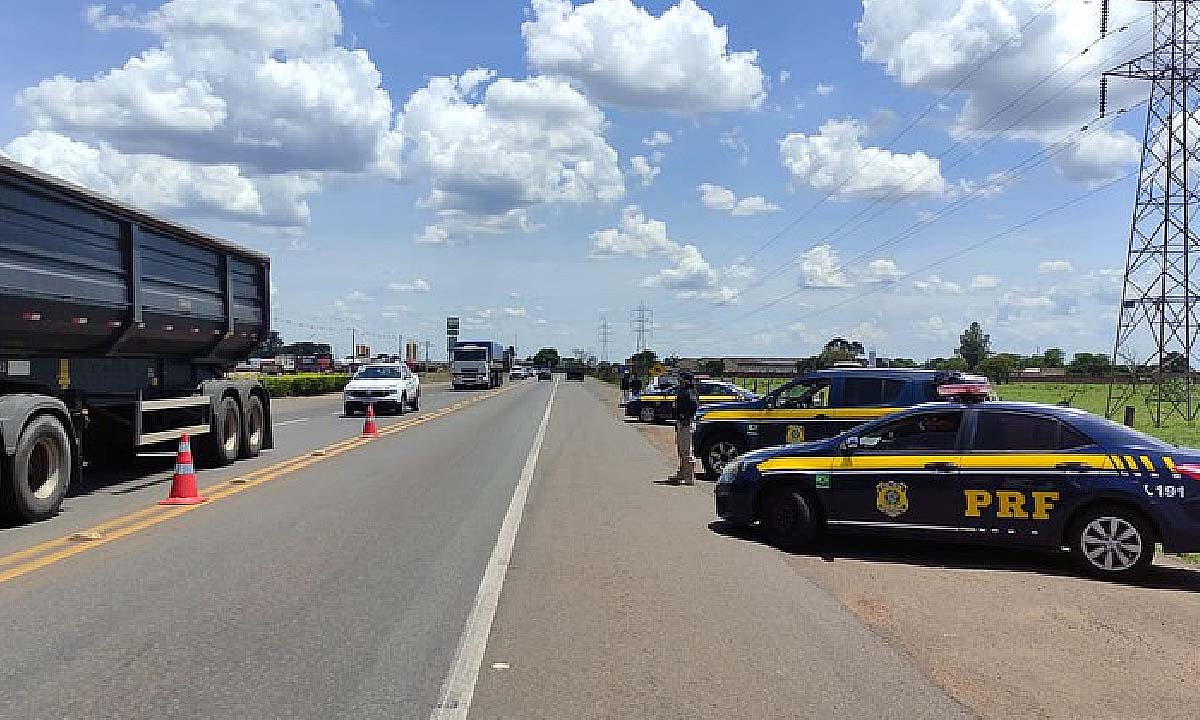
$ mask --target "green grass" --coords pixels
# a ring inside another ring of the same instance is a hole
[[[997,393],[1003,399],[1054,404],[1065,401],[1072,407],[1080,408],[1099,415],[1104,415],[1107,400],[1108,386],[1104,384],[1028,383],[1016,382],[996,386]],[[1178,420],[1164,421],[1163,427],[1154,427],[1149,410],[1144,404],[1136,404],[1134,428],[1174,444],[1200,448],[1200,426],[1188,424]]]

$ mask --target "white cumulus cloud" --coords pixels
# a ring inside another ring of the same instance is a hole
[[[5,147],[7,155],[77,181],[101,180],[101,191],[119,193],[135,187],[148,193],[118,196],[144,206],[278,225],[299,225],[308,219],[303,197],[317,189],[325,173],[375,173],[398,178],[400,139],[392,127],[392,101],[381,85],[381,75],[366,52],[338,46],[342,20],[334,0],[234,0],[222,4],[200,0],[172,0],[145,14],[111,14],[102,6],[89,7],[85,17],[98,30],[138,29],[158,37],[159,43],[117,67],[82,80],[59,74],[18,93],[17,101],[35,130]],[[190,198],[179,189],[189,175],[202,187]],[[158,166],[165,177],[156,189],[142,182]],[[222,193],[212,187],[219,177],[229,177],[230,190]],[[257,208],[250,197],[259,194]]]
[[[748,196],[739,199],[733,191],[722,186],[709,183],[703,183],[696,188],[700,194],[702,204],[707,208],[715,210],[727,211],[734,216],[746,216],[777,211],[781,207],[768,201],[762,196]]]
[[[642,186],[649,186],[653,181],[661,172],[661,167],[652,165],[649,159],[642,155],[635,155],[630,158],[630,169],[639,179]]]
[[[962,286],[958,283],[946,280],[937,275],[930,275],[926,279],[913,281],[912,285],[916,290],[927,293],[950,294],[959,294],[963,292]]]
[[[834,289],[851,287],[851,282],[841,266],[840,257],[836,250],[826,243],[814,247],[805,252],[800,259],[801,273],[801,283],[803,287],[814,289]]]
[[[863,276],[863,281],[867,283],[886,283],[893,282],[904,276],[903,272],[899,270],[897,264],[894,260],[883,258],[876,258],[869,262]]]
[[[1073,267],[1070,261],[1059,259],[1054,260],[1045,260],[1038,263],[1037,268],[1037,272],[1042,274],[1059,273],[1068,273],[1073,272]]]
[[[642,139],[643,144],[650,147],[658,147],[667,145],[673,143],[673,137],[669,132],[662,130],[655,130],[648,136]]]
[[[522,25],[528,63],[538,72],[564,77],[602,104],[639,109],[671,111],[682,114],[756,109],[765,99],[764,76],[758,64],[756,51],[730,51],[727,29],[717,26],[712,15],[691,0],[683,0],[657,17],[629,0],[601,0],[575,5],[569,0],[533,0],[531,18]]]
[[[939,161],[919,151],[909,154],[897,153],[883,148],[863,146],[862,140],[867,130],[866,125],[855,119],[826,121],[815,135],[789,133],[780,143],[781,161],[794,179],[815,189],[830,192],[834,198],[870,197],[875,198],[892,197],[898,199],[941,196],[947,192],[948,186],[941,173]]]
[[[458,235],[528,231],[536,227],[528,213],[537,204],[556,202],[579,203],[617,199],[624,194],[624,183],[616,153],[603,136],[605,117],[586,97],[561,80],[539,76],[523,80],[496,78],[494,72],[480,67],[457,76],[433,78],[406,101],[399,125],[408,146],[406,157],[412,175],[429,179],[430,193],[424,204],[437,212],[439,220],[419,237],[425,242],[439,242]]]
[[[976,290],[986,290],[998,288],[1000,284],[1000,279],[994,276],[985,274],[980,274],[972,277],[970,284],[971,289]]]

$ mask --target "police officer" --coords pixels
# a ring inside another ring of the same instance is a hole
[[[630,399],[631,377],[631,373],[627,372],[622,375],[620,382],[620,387],[622,394],[622,404],[628,403]]]
[[[692,441],[694,426],[694,416],[699,406],[699,398],[690,372],[682,372],[679,377],[679,383],[676,389],[674,407],[676,422],[676,441],[679,464],[678,473],[670,479],[682,485],[694,485],[694,458],[692,452]]]
[[[642,391],[642,380],[635,372],[630,379],[630,397],[636,397]]]

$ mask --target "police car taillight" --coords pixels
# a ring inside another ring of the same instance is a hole
[[[985,399],[991,396],[992,390],[990,383],[982,381],[941,384],[937,388],[937,394],[941,397],[962,400],[970,400]]]
[[[1195,481],[1200,482],[1200,464],[1177,464],[1175,467],[1175,471],[1181,475]]]

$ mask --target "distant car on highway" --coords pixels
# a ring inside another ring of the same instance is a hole
[[[552,380],[553,378],[552,371],[547,368],[539,368],[537,371],[537,380]]]
[[[807,373],[760,397],[708,407],[697,413],[693,445],[709,477],[714,479],[728,462],[745,452],[759,448],[828,438],[863,423],[920,403],[938,400],[937,387],[942,384],[980,378],[959,373],[925,370],[866,368],[838,368]]]
[[[418,410],[420,397],[420,379],[405,363],[378,363],[366,365],[359,369],[344,389],[344,413],[348,416],[360,412],[365,412],[368,404],[373,404],[378,412],[390,411],[402,415],[407,409]]]
[[[585,374],[583,366],[569,366],[565,372],[565,379],[568,381],[576,381],[583,382]]]
[[[671,385],[663,385],[635,396],[625,406],[625,416],[647,422],[664,422],[674,420],[675,387]],[[735,401],[753,401],[759,396],[730,382],[699,379],[697,383],[697,391],[702,405]]]
[[[824,531],[927,536],[954,541],[1067,551],[1084,573],[1109,578],[1131,578],[1149,569],[1158,542],[1169,552],[1200,552],[1200,450],[1177,447],[1082,410],[1031,403],[977,401],[980,383],[939,386],[940,393],[955,400],[924,404],[863,425],[830,439],[753,451],[724,466],[715,488],[717,515],[736,524],[758,523],[770,541],[787,548],[803,547]]]
[[[522,381],[529,378],[528,370],[521,366],[514,366],[511,370],[509,376],[510,381]]]

